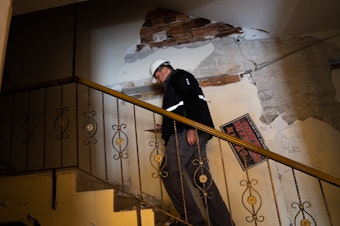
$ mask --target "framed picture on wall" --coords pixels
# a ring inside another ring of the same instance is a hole
[[[268,150],[264,142],[264,140],[258,129],[252,119],[248,113],[220,126],[221,130],[225,133],[232,136],[239,138],[256,146],[261,147]],[[251,151],[245,148],[243,150],[241,146],[235,144],[229,143],[241,166],[243,170],[246,170],[246,166],[248,168],[253,167],[258,164],[266,160],[266,157]]]

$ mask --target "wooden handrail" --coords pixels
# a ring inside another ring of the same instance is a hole
[[[74,76],[70,77],[44,82],[30,86],[26,86],[17,88],[12,90],[7,90],[1,93],[4,94],[10,94],[16,92],[21,92],[30,90],[43,88],[76,82],[77,82],[113,96],[154,112],[168,117],[208,133],[218,138],[226,141],[246,148],[252,151],[267,157],[268,158],[286,165],[312,176],[321,180],[340,187],[340,179],[338,178],[318,170],[300,163],[288,158],[249,143],[238,138],[227,134],[205,125],[194,121],[179,115],[167,111],[163,109],[143,101],[106,87],[85,79],[78,77]]]
[[[79,77],[75,77],[76,81],[82,84],[118,98],[143,108],[173,119],[182,123],[184,123],[200,130],[208,133],[218,138],[237,145],[242,146],[252,151],[267,157],[268,158],[276,161],[305,173],[316,178],[334,185],[340,188],[340,179],[338,178],[318,170],[295,161],[288,158],[254,145],[235,137],[229,135],[220,131],[184,117],[168,111],[143,101],[129,96],[125,94],[111,89],[88,80]]]

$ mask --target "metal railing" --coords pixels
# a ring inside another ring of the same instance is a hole
[[[305,225],[333,225],[334,207],[329,205],[329,195],[339,190],[340,179],[270,151],[263,147],[245,141],[236,137],[167,111],[148,103],[84,79],[75,77],[45,83],[32,87],[22,87],[19,92],[13,90],[1,96],[1,104],[7,107],[1,111],[0,144],[1,166],[7,167],[7,173],[15,173],[69,167],[77,167],[102,180],[113,185],[126,194],[132,194],[137,201],[166,215],[179,220],[174,210],[165,203],[171,203],[162,184],[160,164],[166,153],[159,134],[152,131],[160,117],[165,116],[213,135],[212,147],[216,149],[215,153],[220,161],[215,171],[219,172],[215,177],[230,211],[237,224],[242,225],[246,223],[255,225],[265,222],[271,225],[284,225],[287,218],[293,219],[289,223]],[[231,145],[242,153],[249,154],[249,151],[261,157],[261,163],[258,167],[250,168],[245,157],[240,163],[229,158],[234,154],[229,150]],[[160,205],[156,206],[146,201],[145,194],[160,201]],[[319,194],[310,197],[307,191],[312,190]],[[244,168],[235,168],[231,166],[240,165]],[[291,209],[287,210],[287,203],[290,203]],[[241,178],[233,178],[237,174]],[[320,218],[320,212],[325,213]],[[270,216],[263,216],[271,212]],[[289,192],[288,196],[283,192]]]

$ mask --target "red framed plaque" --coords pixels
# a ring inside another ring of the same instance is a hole
[[[264,142],[264,140],[258,129],[248,113],[232,121],[227,123],[220,126],[221,130],[229,135],[239,138],[256,146],[261,147],[268,150]],[[229,143],[241,166],[244,171],[246,167],[250,168],[266,160],[266,157],[251,151],[245,148],[243,150],[241,146],[235,144]]]

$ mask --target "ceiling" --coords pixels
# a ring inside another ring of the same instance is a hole
[[[330,30],[340,29],[340,1],[338,0],[278,0],[132,0],[138,3],[157,6],[177,11],[199,17],[207,18],[212,20],[246,28],[256,29],[266,31],[272,36],[288,36],[325,31]],[[21,14],[84,1],[88,0],[13,0],[13,15]]]

